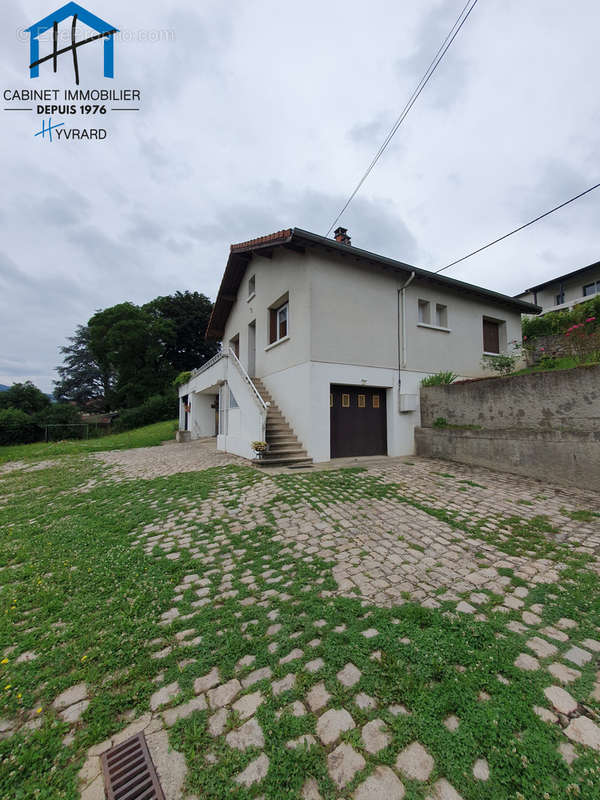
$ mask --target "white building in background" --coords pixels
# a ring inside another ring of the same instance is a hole
[[[421,379],[438,371],[451,371],[464,378],[482,376],[481,355],[508,353],[514,341],[521,342],[520,314],[540,311],[535,305],[353,247],[345,229],[339,228],[334,241],[296,227],[232,246],[206,336],[222,340],[222,352],[196,372],[180,390],[181,404],[180,429],[190,431],[192,438],[217,435],[217,448],[253,459],[252,441],[268,441],[268,461],[279,464],[327,461],[334,457],[370,455],[402,455],[414,453],[413,430],[419,423],[418,396]]]
[[[542,307],[542,314],[552,311],[569,310],[575,306],[590,299],[600,292],[600,261],[555,278],[548,280],[515,296],[518,299],[533,303]]]

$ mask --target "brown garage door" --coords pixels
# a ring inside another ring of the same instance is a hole
[[[359,386],[331,385],[330,408],[331,458],[387,454],[386,390]]]

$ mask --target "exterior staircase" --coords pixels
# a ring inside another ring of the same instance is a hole
[[[264,401],[268,405],[266,425],[266,440],[269,446],[268,450],[262,457],[254,462],[258,465],[266,467],[275,466],[303,466],[312,464],[312,460],[299,442],[296,435],[265,387],[261,379],[253,378],[252,381]]]

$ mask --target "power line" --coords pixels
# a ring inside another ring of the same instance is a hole
[[[365,172],[344,206],[331,225],[326,234],[328,236],[351,203],[391,141],[400,126],[434,73],[454,40],[472,12],[478,0],[468,0],[425,73],[417,85],[413,93]]]
[[[473,256],[515,234],[530,226],[544,218],[561,209],[573,202],[590,193],[600,187],[600,183],[597,183],[586,190],[544,213],[521,226],[468,254],[435,271],[437,273],[441,272]]]

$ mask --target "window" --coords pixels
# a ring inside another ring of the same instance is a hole
[[[231,339],[230,340],[230,345],[236,357],[239,359],[239,334],[237,334]]]
[[[440,327],[447,328],[447,321],[448,323],[447,314],[447,306],[440,304],[436,304],[436,309],[435,326]]]
[[[430,302],[423,300],[418,300],[418,322],[422,324],[430,324]]]
[[[583,296],[585,297],[593,295],[600,291],[600,281],[598,282],[593,282],[584,286],[583,289]]]
[[[248,285],[248,297],[250,298],[254,296],[255,294],[255,275],[252,275],[249,280]]]
[[[271,308],[269,311],[269,344],[272,344],[288,336],[288,319],[289,307],[287,302],[277,308]]]
[[[345,408],[349,408],[350,406],[350,395],[343,392],[342,397],[342,407]]]
[[[235,409],[239,408],[239,406],[230,388],[229,393],[229,408],[231,409]]]
[[[366,406],[366,395],[362,394],[358,394],[358,408],[365,408]]]
[[[564,301],[564,297],[562,293],[562,292],[555,296],[555,305],[561,305]],[[585,288],[584,286],[584,290],[585,292]]]
[[[372,397],[372,406],[375,410],[376,409],[380,408],[380,398],[378,394],[374,394]]]
[[[496,321],[490,320],[483,318],[483,349],[485,353],[496,354],[500,354],[500,323]]]

